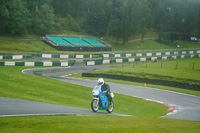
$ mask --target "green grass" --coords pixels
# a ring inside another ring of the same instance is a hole
[[[148,50],[165,49],[177,49],[177,45],[172,45],[172,46],[159,43],[157,41],[153,40],[146,40],[143,42],[138,41],[134,42],[129,42],[124,45],[112,43],[111,42],[112,46],[112,50],[115,51],[122,51],[139,50]],[[190,42],[182,41],[178,43],[181,49],[184,48],[200,48],[200,44],[196,42]]]
[[[194,133],[199,133],[200,129],[200,121],[191,121],[179,120],[159,118],[139,118],[131,117],[109,116],[75,116],[48,116],[26,117],[18,117],[0,118],[0,132],[4,133],[8,133],[12,132],[19,133],[25,132],[26,133],[48,133],[50,132],[55,133],[59,132],[60,133],[67,133],[65,132],[74,133],[103,133],[101,132],[110,133],[133,133],[131,132],[138,133]]]
[[[123,75],[132,76],[149,78],[158,79],[173,80],[177,81],[192,82],[200,83],[200,58],[194,58],[192,59],[186,59],[172,60],[153,62],[143,63],[139,62],[138,64],[133,67],[133,65],[124,67],[107,68],[99,70],[97,70],[93,73],[105,73],[112,74]],[[194,67],[194,71],[193,69]]]
[[[41,102],[54,104],[85,108],[90,110],[90,106],[92,98],[92,88],[85,87],[59,81],[42,77],[29,75],[27,74],[23,74],[21,71],[27,67],[0,67],[0,85],[1,83],[0,90],[0,97],[7,97]],[[162,116],[169,112],[166,106],[156,103],[147,101],[143,99],[136,98],[119,94],[115,94],[115,98],[114,100],[115,104],[115,108],[114,112],[132,115],[138,117],[157,117]]]
[[[86,133],[95,132],[117,132],[156,133],[167,133],[171,132],[176,133],[200,133],[200,121],[192,121],[158,118],[160,116],[165,115],[168,111],[166,106],[156,103],[137,98],[126,96],[119,94],[115,94],[114,103],[115,101],[115,107],[114,112],[119,113],[133,115],[133,117],[105,116],[48,116],[26,117],[0,117],[0,132],[5,133],[16,132],[14,133],[29,132],[43,133],[48,132],[88,132]],[[41,77],[29,75],[21,73],[22,70],[29,67],[0,67],[0,96],[41,102],[62,105],[85,108],[90,109],[90,103],[93,95],[91,94],[92,88],[75,85]],[[22,37],[18,36],[11,37],[7,36],[0,36],[0,50],[3,51],[45,52],[59,52],[41,41],[23,41],[18,39],[36,39],[40,37],[33,35],[27,35]],[[166,45],[163,45],[151,40],[147,40],[143,43],[139,42],[131,42],[126,44],[125,46],[117,45],[113,42],[113,51],[147,49],[171,49],[175,48],[174,46],[170,47]],[[200,96],[200,92],[160,86],[152,85],[146,85],[149,87],[153,87],[171,90],[185,93]],[[199,48],[199,43],[178,42],[180,43],[181,48]],[[144,85],[142,84],[131,82],[106,79],[106,81],[135,85]],[[198,80],[199,69],[200,67],[195,65],[195,72],[197,72],[197,78]],[[155,37],[151,33],[149,37]],[[145,65],[140,65],[145,69]],[[139,37],[133,37],[134,40]],[[148,70],[151,65],[148,64]],[[74,52],[80,54],[82,52]],[[76,75],[74,76],[80,77],[80,75]],[[71,53],[70,51],[65,53]],[[188,72],[192,72],[189,69]],[[153,76],[151,74],[147,76]],[[190,80],[196,80],[193,78]],[[159,68],[159,61],[158,63],[157,62]]]
[[[12,41],[13,40],[18,39],[16,40],[21,39],[39,39],[42,37],[37,35],[32,34],[28,34],[26,35],[0,35],[0,40]]]
[[[5,133],[16,132],[14,133],[29,132],[45,133],[48,132],[88,132],[86,133],[95,132],[122,132],[153,133],[159,133],[161,132],[166,133],[170,132],[181,133],[198,133],[200,130],[200,122],[198,121],[174,120],[176,119],[157,118],[160,116],[165,115],[168,111],[166,106],[156,103],[133,97],[115,94],[114,103],[115,101],[115,107],[114,112],[116,113],[129,114],[134,116],[129,117],[115,116],[77,116],[73,115],[67,116],[46,116],[24,117],[0,117],[0,132]],[[27,69],[29,67],[0,67],[0,85],[0,97],[8,97],[28,100],[48,103],[78,107],[86,108],[90,109],[90,104],[92,97],[91,92],[92,88],[85,87],[62,82],[37,76],[28,75],[21,72],[23,69]]]
[[[30,52],[28,51],[33,52],[47,52],[51,51],[52,52],[56,52],[57,50],[48,45],[42,41],[0,41],[0,47],[1,51],[15,51]]]
[[[200,98],[200,91],[189,90],[185,89],[178,88],[165,86],[155,85],[150,84],[146,84],[147,87],[160,89],[173,91],[183,93],[192,95],[197,96],[199,96]],[[140,86],[144,86],[144,83],[131,82],[129,81],[117,80],[104,78],[105,81],[108,82],[123,84],[130,85]],[[85,79],[96,80],[97,82],[98,78],[82,77],[82,74],[75,74],[68,77],[82,78]]]
[[[0,36],[0,47],[1,51],[15,51],[34,52],[58,52],[57,50],[51,47],[42,41],[41,41],[37,39],[41,39],[42,36],[33,35],[17,36],[9,36],[3,35],[5,36]],[[133,40],[140,38],[140,36],[133,36],[128,43],[124,44],[126,45],[116,44],[116,43],[113,39],[109,38],[107,41],[108,43],[112,45],[112,51],[118,51],[137,50],[146,50],[165,49],[173,49],[177,48],[177,45],[169,46],[170,45],[161,44],[154,40],[146,40],[143,42]],[[200,47],[199,43],[193,42],[179,41],[176,43],[180,45],[180,48],[200,48]],[[79,33],[71,33],[65,32],[67,33],[62,35],[71,36],[78,36],[76,37],[85,36],[89,36],[91,35],[86,35]],[[149,32],[146,36],[146,38],[156,37],[158,35],[157,34],[153,32]],[[99,38],[101,37],[96,37]],[[88,52],[83,52],[86,53]]]
[[[112,44],[112,50],[115,51],[122,51],[126,50],[124,51],[128,50],[126,51],[133,50],[147,50],[152,49],[150,50],[157,49],[167,49],[176,48],[174,45],[174,47],[167,45],[161,44],[153,40],[146,40],[143,42],[129,42],[124,45],[118,44],[118,45],[116,44]]]
[[[182,81],[192,83],[200,83],[200,76],[199,78],[200,72],[200,61],[199,57],[194,59],[184,59],[169,61],[163,61],[162,64],[162,69],[161,66],[161,62],[148,62],[147,67],[145,61],[144,63],[138,62],[133,68],[133,64],[130,65],[122,68],[122,64],[118,64],[119,67],[100,69],[93,72],[96,73],[105,73],[123,75],[133,76],[151,78],[157,79],[172,80]],[[147,87],[155,88],[173,91],[198,96],[200,96],[200,91],[198,91],[183,89],[172,87],[156,85],[148,84],[147,83]],[[141,83],[126,81],[121,80],[105,79],[106,82],[111,82],[123,84],[133,85],[140,86],[144,86],[144,83]],[[97,80],[99,78],[82,77],[82,74],[76,74],[69,76],[71,77],[89,79],[93,80]],[[176,70],[175,68],[178,61],[178,66]],[[194,71],[193,68],[193,62],[194,64]]]

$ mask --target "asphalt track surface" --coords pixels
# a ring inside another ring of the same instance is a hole
[[[193,120],[200,121],[200,98],[195,96],[180,93],[169,91],[156,89],[152,88],[135,86],[129,85],[125,85],[113,83],[109,83],[112,92],[131,96],[145,99],[157,102],[159,102],[168,106],[173,110],[173,112],[162,117],[176,119]],[[22,100],[7,98],[0,98],[0,116],[9,116],[44,115],[67,115],[71,114],[82,115],[107,115],[109,113],[103,112],[93,113],[91,110],[64,106],[48,104],[36,102]],[[70,78],[64,77],[67,75],[77,73],[90,72],[93,70],[102,68],[109,67],[104,65],[96,66],[86,66],[79,64],[72,67],[58,68],[52,68],[30,69],[24,70],[23,72],[28,74],[41,76],[70,83],[93,88],[96,84],[96,81],[82,79]],[[122,115],[120,114],[110,113],[109,115]]]

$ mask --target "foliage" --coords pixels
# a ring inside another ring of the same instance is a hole
[[[35,33],[43,35],[48,33],[52,33],[53,29],[54,21],[54,13],[53,8],[49,7],[47,4],[43,4],[45,5],[39,6],[39,8],[35,11],[32,25],[33,26],[33,30]]]
[[[2,0],[0,3],[0,31],[10,34],[26,34],[27,32],[27,27],[30,26],[30,21],[29,12],[25,5],[25,3],[21,0],[9,0],[11,1]]]
[[[200,11],[199,9],[198,19],[198,23],[197,27],[198,31],[198,36],[200,39]]]
[[[4,0],[0,0],[0,33],[3,34],[7,33],[10,34],[18,34],[34,33],[42,35],[44,34],[61,32],[66,30],[79,31],[85,31],[91,34],[100,36],[113,37],[117,40],[122,40],[122,44],[126,43],[132,35],[141,35],[141,42],[146,34],[149,30],[155,30],[161,32],[172,32],[186,34],[199,33],[200,29],[198,28],[200,16],[199,15],[200,0],[187,0],[183,2],[182,0],[119,0],[49,0],[9,0],[11,1]]]

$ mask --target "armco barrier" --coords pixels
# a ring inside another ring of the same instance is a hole
[[[166,86],[179,88],[191,90],[195,90],[200,91],[200,84],[194,84],[182,82],[174,81],[170,81],[158,79],[141,78],[139,77],[129,76],[117,75],[109,74],[97,73],[99,74],[93,73],[82,73],[82,76],[85,77],[93,77],[114,79],[119,80],[123,80],[127,81],[143,83],[150,84]]]
[[[148,61],[163,60],[181,59],[188,58],[199,58],[200,56],[200,54],[192,55],[194,54],[189,55],[191,54],[186,54],[182,55],[167,55],[169,56],[165,55],[164,56],[160,55],[162,56],[146,57],[132,57],[126,58],[128,57],[120,58],[106,58],[105,60],[105,58],[102,60],[92,60],[86,61],[86,65],[99,65],[103,64],[118,63],[134,62],[139,61],[144,62]],[[121,57],[120,55],[119,57]]]
[[[161,50],[153,51],[155,50],[145,51],[146,50],[142,51],[129,51],[131,52],[126,51],[126,53],[120,52],[116,52],[118,51],[114,52],[110,53],[111,52],[107,53],[103,53],[103,58],[120,58],[127,57],[125,58],[136,57],[147,57],[168,56],[173,56],[188,55],[186,54],[191,55],[196,55],[200,54],[200,49],[176,49],[172,50],[172,49],[170,50]]]
[[[25,59],[33,59],[31,58],[35,59],[37,58],[50,59],[55,58],[64,59],[68,59],[77,58],[75,59],[81,58],[85,59],[86,58],[98,58],[102,59],[102,54],[49,54],[33,53],[29,53],[29,55],[5,55],[9,53],[4,53],[2,56],[0,53],[0,60],[17,60],[22,59],[20,60]],[[23,53],[26,54],[28,53]]]
[[[50,61],[46,61],[42,62],[0,62],[0,66],[73,66],[75,61],[62,62],[58,61],[52,61],[54,62]]]

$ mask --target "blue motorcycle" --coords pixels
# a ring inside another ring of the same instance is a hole
[[[91,103],[91,109],[95,112],[97,112],[99,110],[107,110],[108,113],[111,113],[113,111],[114,107],[114,102],[112,101],[109,102],[107,96],[106,97],[106,92],[102,92],[101,87],[100,85],[96,85],[93,90],[92,92],[93,94],[93,99]],[[114,95],[112,92],[111,95],[112,99],[114,96]]]

